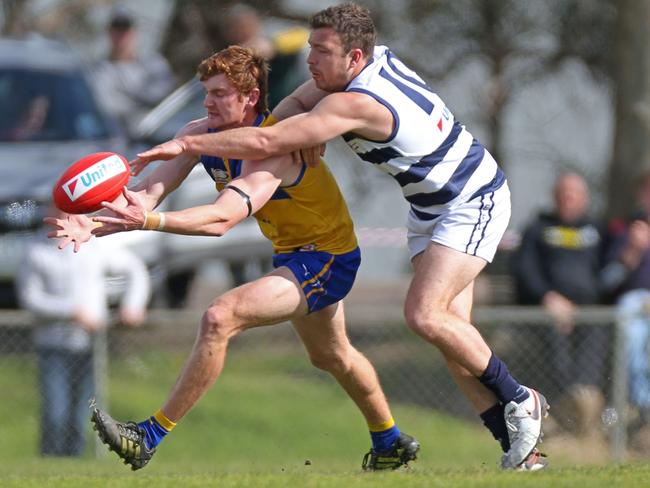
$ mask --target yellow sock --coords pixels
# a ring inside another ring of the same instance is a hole
[[[163,410],[158,410],[153,416],[160,425],[162,427],[169,432],[176,426],[176,423],[169,419],[162,411]]]
[[[387,430],[395,426],[395,422],[393,418],[392,417],[386,421],[379,424],[368,424],[369,430],[371,432],[382,432]]]

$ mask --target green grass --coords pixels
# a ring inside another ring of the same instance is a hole
[[[244,487],[375,487],[399,485],[408,487],[577,486],[649,486],[650,468],[644,464],[620,466],[572,468],[565,460],[552,458],[554,469],[541,473],[503,473],[496,468],[499,455],[496,444],[482,428],[425,409],[394,404],[394,414],[402,429],[417,436],[423,446],[420,460],[407,472],[362,474],[359,468],[362,457],[369,447],[369,440],[363,419],[351,402],[328,377],[308,377],[302,372],[310,367],[303,358],[233,354],[221,379],[165,441],[148,467],[134,474],[120,463],[114,453],[108,453],[104,459],[96,460],[89,451],[83,459],[41,459],[37,457],[37,410],[33,367],[23,360],[3,359],[0,380],[1,392],[11,392],[11,402],[0,401],[0,487],[76,486],[191,487],[195,486]],[[110,412],[119,418],[139,420],[149,415],[161,405],[182,364],[182,355],[152,355],[116,363],[112,366]]]
[[[248,487],[253,488],[317,487],[330,488],[367,488],[400,486],[416,488],[421,487],[572,487],[608,488],[617,487],[647,487],[650,476],[650,468],[643,464],[607,467],[559,468],[540,473],[503,473],[494,468],[436,469],[427,468],[419,464],[407,472],[373,473],[361,473],[356,469],[338,469],[326,467],[298,466],[281,468],[221,470],[217,465],[190,465],[179,463],[152,466],[134,473],[116,468],[114,463],[90,461],[41,461],[21,464],[20,468],[25,471],[20,474],[17,466],[11,466],[8,473],[0,474],[0,484],[5,488],[70,487],[172,487],[176,488],[212,486],[222,488]]]

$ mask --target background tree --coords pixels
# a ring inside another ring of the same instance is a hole
[[[614,0],[441,0],[433,2],[429,0],[407,0],[387,5],[379,0],[368,3],[376,15],[380,32],[406,63],[411,65],[424,77],[433,82],[448,79],[473,62],[484,66],[485,78],[482,92],[476,98],[476,113],[472,114],[486,129],[489,140],[485,141],[500,164],[504,164],[504,113],[520,89],[555,72],[565,60],[577,58],[585,62],[599,81],[608,83],[612,56],[611,42],[616,10]]]
[[[213,0],[184,0],[175,2],[169,26],[163,41],[162,52],[170,62],[181,79],[188,79],[196,73],[196,67],[200,61],[214,52],[227,46],[227,42],[224,34],[228,11],[234,4],[244,4],[255,8],[263,18],[272,18],[294,21],[305,22],[305,16],[293,13],[284,6],[284,2],[275,0],[251,0],[244,2],[233,0],[225,0],[217,2]]]
[[[116,2],[112,0],[71,0],[56,2],[51,2],[41,5],[29,0],[0,0],[0,8],[2,23],[0,27],[0,35],[18,37],[28,33],[38,33],[46,37],[61,38],[71,42],[83,42],[96,34],[90,19],[95,8],[109,6]]]
[[[0,28],[0,34],[6,36],[12,36],[23,31],[23,20],[26,16],[25,11],[27,4],[27,0],[3,0],[0,4],[0,10],[2,13],[3,24]]]
[[[636,182],[640,173],[650,167],[650,31],[648,27],[650,20],[650,3],[636,0],[620,0],[618,4],[619,12],[615,42],[610,48],[616,55],[615,79],[617,88],[616,93],[616,129],[613,156],[607,184],[609,205],[608,210],[611,217],[627,216],[633,209],[635,204],[633,196],[636,192]]]

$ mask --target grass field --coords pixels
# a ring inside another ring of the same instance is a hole
[[[543,473],[504,473],[499,471],[496,444],[482,428],[420,408],[394,405],[394,413],[402,429],[417,436],[422,444],[421,458],[409,470],[389,473],[361,473],[360,461],[370,444],[362,417],[332,381],[304,377],[287,357],[267,358],[233,355],[222,379],[165,441],[148,467],[134,473],[121,464],[114,453],[108,453],[104,459],[95,460],[90,450],[85,458],[73,460],[41,459],[37,456],[37,410],[28,386],[34,375],[23,362],[3,362],[0,377],[2,392],[12,392],[10,401],[0,401],[1,426],[0,437],[0,487],[78,486],[189,487],[210,486],[229,487],[377,487],[398,485],[408,487],[464,486],[575,487],[650,486],[650,468],[644,464],[573,468],[566,459],[552,459],[553,468]],[[182,356],[153,356],[116,364],[112,372],[110,411],[118,418],[140,420],[159,407],[181,364]]]

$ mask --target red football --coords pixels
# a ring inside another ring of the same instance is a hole
[[[69,166],[56,183],[53,189],[53,199],[56,206],[62,211],[73,214],[80,214],[91,213],[100,209],[103,201],[111,202],[117,198],[129,180],[130,170],[127,160],[121,155],[110,152],[101,152],[87,155]]]

